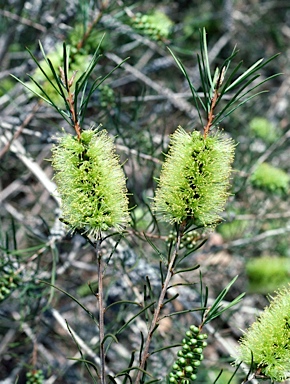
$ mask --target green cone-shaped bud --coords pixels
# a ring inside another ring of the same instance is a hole
[[[184,344],[181,349],[176,353],[178,357],[174,364],[173,363],[172,369],[169,375],[170,377],[174,377],[176,379],[176,383],[182,384],[184,380],[189,383],[192,382],[189,380],[195,380],[197,371],[199,366],[200,366],[203,359],[202,350],[203,352],[203,345],[199,348],[193,348],[195,347],[190,345]],[[185,333],[187,337],[194,332],[197,337],[202,336],[201,331],[197,326],[191,325],[190,330]],[[186,354],[184,350],[184,349],[186,349]],[[184,377],[187,379],[183,379]]]
[[[241,339],[238,351],[238,357],[236,361],[237,364],[243,361],[254,368],[259,369],[262,374],[270,378],[272,382],[281,382],[290,377],[290,288],[281,289],[275,298],[272,298],[270,305],[264,310],[259,318],[251,326],[245,333]]]
[[[115,153],[113,141],[108,135],[105,130],[99,131],[91,129],[82,132],[80,140],[68,133],[58,141],[60,142],[52,148],[53,156],[52,165],[56,173],[55,178],[60,196],[62,201],[62,212],[64,221],[70,225],[73,230],[78,229],[89,235],[96,237],[101,230],[106,230],[112,227],[120,231],[129,221],[127,192],[124,174],[119,163],[118,157]]]
[[[196,131],[187,134],[180,126],[172,136],[168,154],[162,168],[158,186],[154,200],[155,204],[154,209],[158,212],[162,213],[165,220],[174,223],[191,222],[198,225],[209,225],[213,226],[221,219],[219,215],[223,210],[229,194],[228,190],[230,185],[229,181],[231,172],[231,166],[234,156],[235,145],[232,139],[226,137],[220,132],[216,134],[204,137],[200,132]]]

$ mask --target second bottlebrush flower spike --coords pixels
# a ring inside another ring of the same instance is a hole
[[[155,209],[157,212],[162,213],[165,220],[172,223],[186,223],[190,222],[197,225],[214,226],[221,220],[220,214],[223,210],[229,194],[231,167],[234,157],[235,144],[232,139],[228,138],[222,133],[210,134],[205,137],[198,131],[187,133],[183,128],[179,127],[171,137],[169,152],[164,163],[162,168],[154,201]]]

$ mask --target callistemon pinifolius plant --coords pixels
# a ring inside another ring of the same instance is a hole
[[[229,194],[231,167],[234,157],[235,146],[234,141],[221,132],[213,134],[204,135],[198,131],[188,133],[181,126],[172,134],[169,148],[169,152],[163,165],[155,197],[155,210],[162,213],[165,220],[172,223],[176,223],[191,222],[198,225],[213,226],[221,220],[220,214],[223,210]]]
[[[241,338],[238,353],[237,363],[244,362],[251,366],[256,372],[256,374],[261,374],[269,378],[273,381],[281,382],[290,377],[290,288],[286,287],[278,291],[276,296],[271,301],[270,305],[266,307],[260,316],[250,327]]]
[[[113,141],[108,135],[105,130],[98,131],[93,129],[82,131],[80,138],[66,133],[52,149],[53,156],[52,161],[52,165],[56,173],[55,178],[62,203],[61,207],[64,221],[74,230],[79,230],[88,235],[97,236],[99,232],[113,227],[117,230],[121,230],[129,222],[128,203],[127,192],[125,178],[117,156],[115,152]]]

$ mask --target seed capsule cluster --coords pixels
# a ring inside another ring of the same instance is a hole
[[[100,101],[101,107],[106,108],[110,107],[113,108],[116,106],[114,90],[108,85],[104,85],[99,87],[100,95]]]
[[[200,329],[193,325],[191,325],[189,331],[186,332],[185,337],[182,342],[183,344],[182,349],[178,351],[177,355],[178,357],[174,364],[173,364],[171,373],[169,375],[169,383],[178,384],[191,384],[197,377],[197,371],[203,359],[203,350],[207,345],[206,338],[207,340],[207,334],[203,333],[200,333]]]
[[[192,249],[196,246],[197,242],[200,238],[200,234],[196,231],[191,231],[186,234],[186,235],[182,237],[180,245],[180,249],[184,248],[188,249]],[[174,234],[174,231],[170,231],[170,232],[167,238],[167,242],[168,246],[172,241],[174,245],[176,241],[176,234]]]
[[[142,14],[138,12],[134,17],[132,26],[137,30],[146,35],[152,39],[157,41],[168,37],[168,36],[172,22],[168,19],[166,15],[160,12],[156,12],[150,15]]]
[[[44,380],[43,370],[30,370],[32,371],[27,372],[26,377],[26,384],[42,384]]]
[[[14,273],[13,271],[8,271],[10,272],[5,272],[0,278],[0,301],[4,300],[11,292],[12,290],[16,288],[19,282],[19,276]]]

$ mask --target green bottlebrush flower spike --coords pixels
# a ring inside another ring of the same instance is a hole
[[[265,190],[270,192],[279,194],[287,193],[289,189],[290,176],[283,170],[279,168],[275,167],[270,164],[266,163],[261,163],[257,168],[251,177],[251,181],[254,186]]]
[[[214,226],[221,218],[219,214],[223,209],[229,194],[229,181],[234,154],[235,144],[231,139],[227,138],[220,132],[216,134],[210,134],[205,137],[199,132],[186,133],[180,126],[172,136],[168,155],[166,160],[163,165],[155,197],[155,210],[163,214],[165,220],[174,223],[191,222],[198,225],[210,226]]]
[[[276,127],[267,119],[263,117],[255,117],[250,121],[249,125],[251,133],[256,137],[262,139],[265,143],[269,143],[270,144],[276,141],[278,137],[278,133]]]
[[[113,227],[119,231],[129,222],[128,203],[127,192],[124,175],[114,150],[113,140],[110,138],[105,130],[99,131],[91,129],[82,132],[79,140],[74,136],[67,134],[61,138],[58,144],[52,148],[53,156],[52,164],[56,174],[55,178],[62,201],[62,210],[64,221],[68,223],[74,231],[77,229],[95,237],[102,231]]]
[[[290,376],[290,287],[278,291],[276,296],[258,319],[246,332],[241,339],[238,353],[237,364],[243,361],[249,365],[253,364],[253,368],[259,373],[264,375],[274,381],[281,382]]]

